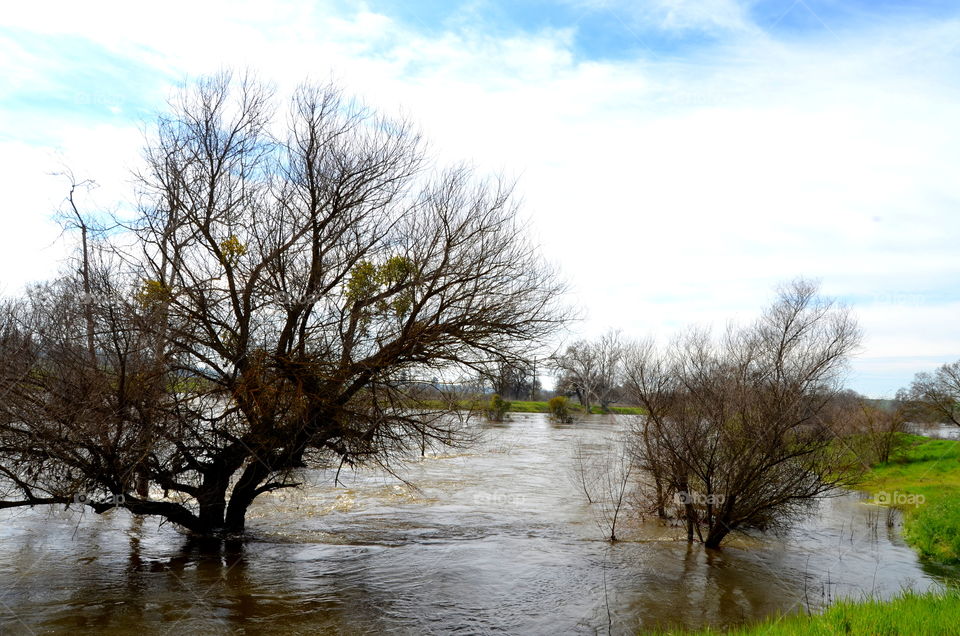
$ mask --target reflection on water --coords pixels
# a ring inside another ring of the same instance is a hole
[[[510,425],[487,428],[483,444],[472,452],[426,457],[402,471],[409,485],[381,472],[346,474],[335,487],[332,474],[314,472],[305,490],[263,497],[250,512],[250,538],[220,547],[188,540],[170,526],[116,512],[101,517],[69,511],[5,511],[0,514],[0,633],[55,631],[114,633],[279,633],[283,634],[452,633],[629,633],[656,626],[730,625],[775,613],[819,607],[839,596],[890,595],[905,587],[926,589],[947,572],[926,571],[898,535],[899,520],[852,494],[824,502],[815,516],[784,537],[758,536],[739,539],[717,552],[686,544],[683,530],[635,520],[621,529],[625,540],[614,545],[603,542],[589,510],[569,476],[577,440],[595,449],[624,423],[610,417],[593,417],[572,426],[553,426],[541,415],[516,415]]]

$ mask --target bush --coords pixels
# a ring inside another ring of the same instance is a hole
[[[490,399],[487,410],[487,417],[490,421],[501,422],[506,418],[506,414],[509,410],[511,406],[511,402],[504,400],[499,394],[493,394]]]
[[[563,423],[569,423],[573,421],[570,404],[568,398],[564,396],[557,396],[550,399],[548,403],[549,412],[554,420]]]

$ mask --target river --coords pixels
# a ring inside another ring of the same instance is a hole
[[[491,634],[632,633],[653,627],[739,624],[778,612],[815,610],[839,596],[890,595],[905,587],[925,591],[948,573],[923,566],[899,536],[898,519],[888,528],[886,510],[865,503],[854,493],[824,501],[808,520],[783,536],[758,535],[736,539],[718,552],[687,544],[682,529],[629,519],[621,528],[622,542],[605,543],[590,508],[571,477],[577,441],[594,450],[625,424],[622,417],[592,416],[572,425],[554,425],[541,415],[515,414],[508,424],[485,427],[481,444],[466,452],[426,456],[399,471],[410,486],[381,470],[344,472],[336,486],[331,472],[311,471],[303,491],[262,497],[250,511],[248,539],[211,554],[167,524],[135,519],[120,510],[101,516],[70,510],[11,510],[0,512],[0,633],[211,634],[319,634],[434,633]]]

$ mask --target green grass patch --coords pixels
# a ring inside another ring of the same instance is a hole
[[[510,401],[510,407],[508,412],[521,413],[549,413],[548,403],[544,401]],[[645,413],[644,409],[640,407],[612,406],[606,413],[598,406],[593,406],[590,413],[595,414],[641,415]],[[458,400],[453,407],[462,410],[482,410],[489,404],[489,397],[485,400]],[[432,399],[417,401],[415,407],[439,410],[449,408],[452,404],[441,400]],[[571,403],[571,411],[582,414],[584,411],[582,406],[576,403]]]
[[[647,412],[641,407],[622,407],[612,406],[609,410],[610,413],[624,415],[643,415]],[[603,412],[598,407],[594,407],[593,412],[598,414]]]
[[[925,558],[940,562],[953,564],[960,563],[960,492],[954,490],[929,497],[927,503],[906,517],[904,527],[904,538]]]
[[[544,401],[512,401],[510,411],[521,413],[548,413],[549,409],[548,402]],[[607,413],[625,415],[641,415],[646,412],[640,407],[625,407],[611,406],[609,411],[603,411],[600,406],[594,406],[590,408],[592,414],[603,414]],[[583,414],[584,410],[582,406],[576,403],[571,402],[570,407],[572,411]]]
[[[923,558],[943,563],[960,563],[960,441],[931,439],[923,436],[903,434],[903,444],[890,461],[872,466],[859,487],[871,493],[876,502],[899,507],[904,513],[904,538]],[[906,591],[888,601],[873,599],[861,601],[841,600],[832,604],[821,614],[812,615],[798,614],[771,618],[756,624],[727,630],[663,631],[652,633],[697,636],[725,634],[733,636],[828,635],[926,635],[960,633],[960,589],[951,588],[943,592],[922,594]]]
[[[519,413],[546,413],[549,411],[547,401],[519,401],[513,400],[511,404],[509,411]]]
[[[960,563],[960,440],[937,440],[915,435],[905,435],[906,445],[888,462],[874,466],[865,476],[865,480],[860,487],[872,494],[877,502],[897,506],[904,511],[904,539],[925,558],[944,563]]]
[[[723,634],[734,636],[794,636],[798,635],[811,636],[856,635],[917,636],[952,634],[957,633],[960,622],[960,593],[956,588],[944,591],[921,594],[907,591],[888,601],[873,599],[858,601],[841,600],[834,603],[819,615],[794,614],[784,617],[774,617],[753,625],[728,630],[672,631],[651,633],[693,636],[705,636]]]

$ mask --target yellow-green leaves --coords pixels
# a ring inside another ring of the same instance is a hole
[[[409,276],[413,274],[414,268],[413,264],[408,258],[401,256],[393,256],[380,266],[377,272],[377,281],[382,285],[387,287],[404,282]]]
[[[377,291],[379,286],[377,279],[377,267],[370,261],[365,260],[357,263],[351,272],[350,277],[347,283],[346,296],[351,303],[354,303],[374,295]]]
[[[226,264],[235,265],[246,252],[246,246],[235,235],[231,235],[219,243],[223,261]]]
[[[402,285],[415,275],[415,267],[411,260],[403,256],[393,256],[378,266],[368,259],[357,263],[352,270],[346,285],[346,296],[349,304],[355,304]],[[409,288],[395,292],[392,296],[379,300],[373,308],[380,313],[391,312],[397,316],[401,316],[409,312],[412,302],[412,294]]]
[[[136,293],[136,300],[144,309],[152,309],[169,300],[169,288],[160,281],[154,280],[145,280],[141,287]]]

